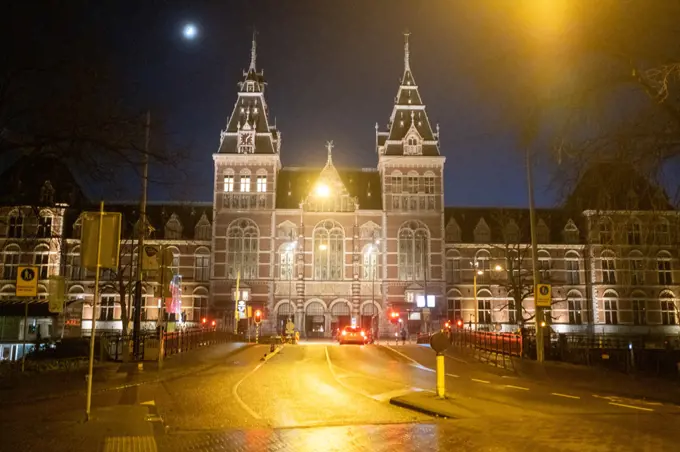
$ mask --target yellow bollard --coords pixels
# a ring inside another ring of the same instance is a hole
[[[444,356],[439,353],[436,357],[436,376],[437,380],[436,385],[436,391],[437,397],[441,398],[445,398],[445,371]]]

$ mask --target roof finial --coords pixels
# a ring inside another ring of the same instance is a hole
[[[249,70],[252,71],[256,71],[256,59],[257,55],[256,50],[256,31],[254,28],[253,33],[251,52],[251,58]]]
[[[332,163],[332,150],[334,146],[334,144],[332,140],[326,143],[327,153],[328,153],[327,158],[327,165],[333,164]]]
[[[410,33],[407,29],[404,33],[405,42],[404,43],[404,65],[405,71],[410,71],[410,60],[409,43],[409,39]]]

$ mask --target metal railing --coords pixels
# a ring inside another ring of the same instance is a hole
[[[522,356],[523,350],[523,343],[521,334],[511,333],[499,333],[475,331],[468,329],[462,330],[452,330],[450,336],[452,345],[456,346],[469,347],[485,351],[512,356]]]

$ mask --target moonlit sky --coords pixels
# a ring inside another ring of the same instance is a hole
[[[252,31],[257,28],[257,62],[268,82],[266,97],[271,117],[283,134],[282,157],[283,165],[323,165],[326,156],[325,141],[334,140],[333,159],[337,166],[376,167],[375,122],[385,129],[403,71],[403,30],[411,31],[411,67],[433,126],[441,125],[441,152],[446,156],[445,185],[446,204],[460,206],[527,206],[527,197],[523,155],[518,146],[518,134],[499,119],[497,104],[485,94],[476,79],[477,62],[494,56],[495,44],[486,39],[489,27],[495,27],[470,2],[446,0],[409,1],[404,0],[178,1],[83,2],[83,19],[101,31],[107,41],[103,52],[123,72],[129,98],[141,109],[151,108],[153,121],[162,118],[168,141],[189,149],[189,160],[181,163],[181,171],[172,174],[152,167],[151,179],[165,182],[151,184],[150,200],[212,200],[212,154],[217,151],[220,134],[235,104],[237,85],[249,63]],[[536,170],[537,205],[553,207],[559,200],[547,187],[552,174],[546,158]],[[124,183],[130,198],[138,197],[139,183],[128,176]],[[518,74],[499,73],[511,93]],[[196,25],[196,35],[192,40],[185,37],[187,23]]]

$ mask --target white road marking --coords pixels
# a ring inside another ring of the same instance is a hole
[[[434,372],[434,370],[424,366],[420,363],[414,359],[404,354],[393,348],[388,345],[383,346],[391,350],[401,356],[410,361],[414,364],[414,367],[416,367],[420,369],[432,372]]]
[[[426,391],[422,388],[413,387],[409,388],[406,388],[387,392],[370,396],[374,399],[381,402],[389,401],[392,398],[397,397],[408,394],[414,392],[421,392]]]
[[[459,378],[459,376],[458,375],[446,373],[445,375],[451,377],[455,378]]]
[[[371,395],[363,391],[357,389],[341,381],[340,378],[335,371],[333,364],[331,362],[328,350],[328,346],[324,349],[329,370],[334,379],[339,385],[348,390],[365,396],[372,399],[374,398]],[[351,375],[346,375],[349,376]]]
[[[232,393],[234,397],[241,407],[247,412],[255,419],[261,419],[261,416],[253,410],[242,400],[238,394],[238,388],[243,381],[251,375],[253,374],[260,368],[264,365],[264,362],[261,362],[253,369],[249,372],[241,379],[236,383],[232,389]]]
[[[631,405],[623,404],[613,402],[609,402],[610,405],[613,405],[623,407],[640,410],[645,411],[654,411],[653,409],[649,408],[640,407]]]
[[[471,378],[471,380],[476,382],[488,384],[490,383],[490,381],[477,379],[473,378]]]
[[[505,387],[510,388],[522,390],[528,391],[529,389],[530,388],[523,387],[512,385],[505,385]]]
[[[575,399],[580,399],[580,397],[566,394],[558,393],[552,393],[550,394],[556,396],[561,397]]]

